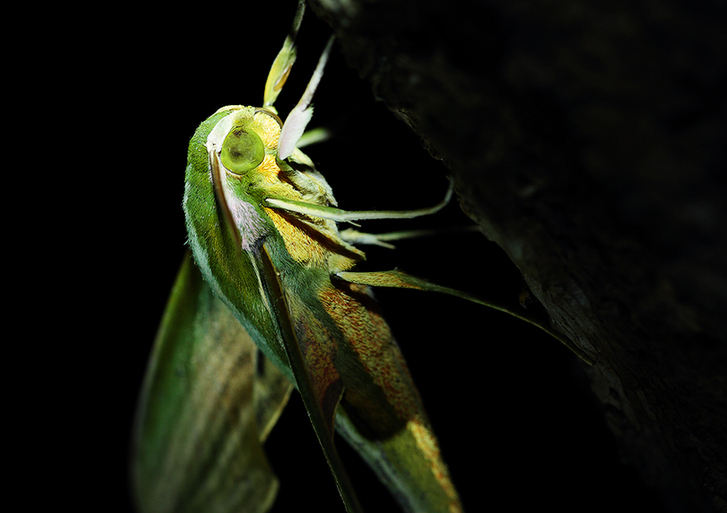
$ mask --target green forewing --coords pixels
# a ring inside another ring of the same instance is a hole
[[[276,493],[277,484],[262,450],[261,443],[286,401],[291,387],[286,378],[271,365],[256,365],[257,348],[248,334],[206,284],[190,258],[186,257],[175,284],[157,336],[143,389],[136,420],[133,473],[138,508],[141,513],[193,513],[264,512],[269,508]]]

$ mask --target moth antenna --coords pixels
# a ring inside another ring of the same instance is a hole
[[[326,45],[310,80],[300,100],[288,115],[281,130],[278,145],[278,157],[283,160],[291,155],[312,117],[313,109],[311,103],[316,89],[323,75],[324,70],[334,39],[331,35]]]
[[[297,52],[295,45],[295,40],[300,28],[305,10],[305,0],[299,0],[293,23],[280,51],[277,55],[272,65],[267,78],[265,86],[263,106],[274,111],[273,105],[288,77],[296,58]]]

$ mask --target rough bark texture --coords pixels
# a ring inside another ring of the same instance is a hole
[[[422,138],[428,150],[451,169],[463,208],[508,254],[549,313],[555,326],[586,350],[598,355],[591,372],[593,387],[620,442],[647,479],[664,491],[667,504],[675,511],[727,511],[727,271],[727,203],[726,170],[727,13],[724,2],[652,1],[627,2],[599,1],[498,1],[310,0],[315,12],[332,26],[346,59],[372,84],[373,91]]]

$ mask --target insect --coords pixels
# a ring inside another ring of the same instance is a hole
[[[234,105],[221,108],[200,125],[190,142],[185,180],[184,207],[191,254],[184,261],[164,315],[143,386],[135,430],[133,472],[138,506],[142,513],[183,512],[267,511],[278,487],[261,447],[294,388],[301,396],[347,512],[359,512],[362,508],[333,441],[336,430],[356,449],[407,511],[452,513],[463,510],[407,365],[372,295],[370,287],[396,287],[442,292],[493,307],[549,330],[513,312],[485,303],[473,296],[396,271],[360,272],[353,270],[366,256],[359,246],[366,243],[385,244],[392,238],[412,235],[405,233],[383,236],[360,232],[356,222],[381,219],[407,219],[436,213],[451,199],[452,187],[437,206],[406,211],[350,211],[339,208],[329,184],[301,148],[316,135],[305,131],[312,114],[311,104],[333,43],[330,39],[298,104],[281,120],[274,105],[296,59],[295,39],[306,6],[301,0],[291,30],[269,71],[261,107]]]

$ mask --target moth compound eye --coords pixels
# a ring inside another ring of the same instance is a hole
[[[230,171],[237,174],[241,174],[255,168],[263,161],[265,154],[265,149],[262,141],[258,135],[241,127],[237,127],[232,129],[226,137],[223,143],[220,156],[222,164]]]

